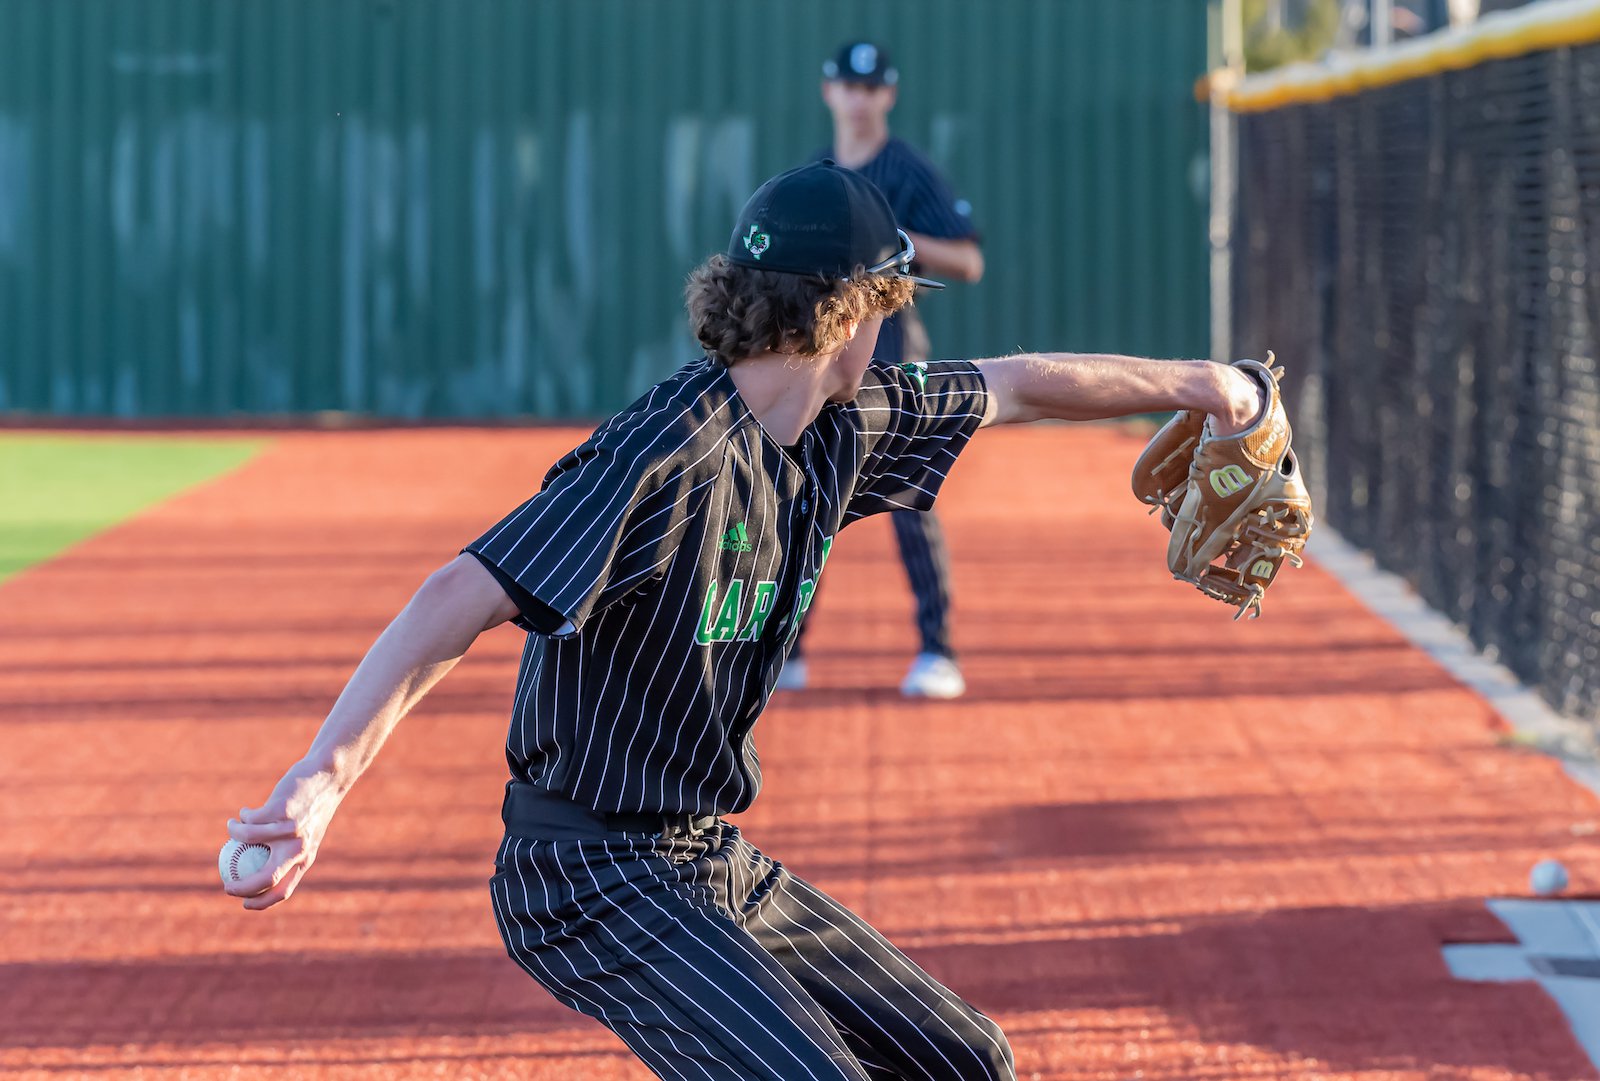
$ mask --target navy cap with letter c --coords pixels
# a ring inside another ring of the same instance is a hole
[[[849,279],[860,266],[869,274],[901,274],[929,288],[944,288],[941,283],[905,273],[916,255],[909,237],[898,228],[891,208],[879,189],[859,173],[826,159],[781,173],[767,181],[750,197],[740,214],[726,254],[733,264],[775,272]]]

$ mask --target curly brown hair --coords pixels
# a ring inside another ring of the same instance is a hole
[[[768,351],[815,357],[837,350],[848,341],[847,325],[877,315],[889,316],[911,302],[916,285],[909,278],[886,275],[864,275],[860,267],[852,280],[766,271],[734,264],[718,253],[688,276],[685,300],[692,329],[711,357],[724,365]]]

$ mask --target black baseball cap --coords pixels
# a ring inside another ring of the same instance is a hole
[[[833,57],[824,62],[822,71],[826,79],[876,86],[892,86],[897,84],[899,77],[897,69],[892,65],[887,50],[871,41],[853,41],[843,44]]]
[[[781,173],[767,181],[747,200],[731,238],[726,256],[734,264],[774,272],[849,279],[860,265],[869,274],[899,274],[929,288],[942,288],[944,284],[907,273],[916,251],[905,231],[899,229],[889,204],[877,187],[856,171],[836,165],[830,158]]]

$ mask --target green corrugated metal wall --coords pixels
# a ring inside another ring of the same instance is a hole
[[[817,94],[819,63],[845,37],[872,35],[892,48],[904,77],[893,126],[948,170],[985,232],[988,277],[924,305],[939,356],[1064,347],[1203,356],[1207,351],[1203,169],[1206,118],[1189,91],[1205,60],[1204,0],[141,0],[0,0],[0,411],[131,417],[350,410],[396,417],[576,416],[609,412],[695,354],[681,312],[681,280],[706,254],[724,245],[738,205],[761,180],[824,144],[830,130]]]

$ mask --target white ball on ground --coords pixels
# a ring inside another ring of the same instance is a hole
[[[1568,871],[1560,861],[1548,859],[1535,864],[1530,873],[1530,886],[1533,892],[1540,895],[1549,895],[1557,893],[1567,888],[1569,881]]]
[[[265,866],[270,856],[270,848],[263,844],[245,844],[231,839],[222,846],[219,855],[219,872],[224,884],[233,884],[258,872]]]

